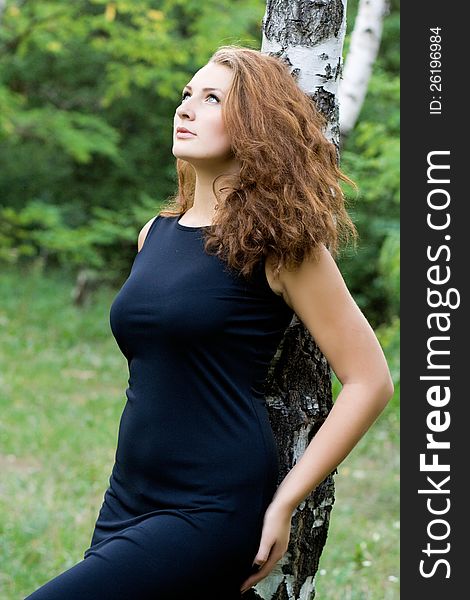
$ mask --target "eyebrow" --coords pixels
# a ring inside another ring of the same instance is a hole
[[[206,87],[201,89],[203,90],[201,91],[218,91],[222,93],[224,93],[223,91],[218,88]],[[192,91],[192,89],[190,85],[185,85],[183,89],[187,89],[186,88]]]

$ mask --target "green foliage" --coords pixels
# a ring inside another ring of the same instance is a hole
[[[380,273],[383,279],[384,288],[387,290],[389,302],[393,314],[397,314],[399,310],[400,294],[400,243],[399,232],[396,230],[391,230],[386,237],[381,249],[378,261]]]
[[[383,24],[383,29],[379,53],[373,68],[365,100],[355,128],[343,142],[341,150],[341,168],[359,185],[358,197],[349,198],[349,188],[345,188],[349,212],[359,232],[359,240],[357,252],[345,248],[338,262],[349,288],[358,304],[374,327],[394,322],[399,313],[399,166],[400,105],[399,89],[399,0],[391,0]],[[358,7],[358,0],[349,0],[347,4],[347,33],[344,46],[344,57],[349,49],[350,35],[353,29]]]
[[[82,268],[99,270],[108,283],[120,281],[126,273],[137,251],[137,235],[148,215],[155,207],[155,202],[143,194],[140,203],[125,210],[109,209],[97,206],[93,207],[86,224],[73,227],[67,224],[67,213],[64,208],[34,200],[28,203],[24,208],[17,210],[11,207],[0,207],[0,259],[11,264],[26,265],[32,260],[42,266],[46,261],[50,268],[61,267],[64,272],[72,273]]]
[[[30,139],[35,139],[42,144],[57,145],[56,152],[64,152],[77,162],[82,163],[89,163],[92,158],[92,153],[101,154],[114,159],[118,158],[117,143],[119,139],[119,133],[101,119],[92,115],[87,115],[74,111],[58,111],[49,107],[28,110],[17,114],[10,122],[13,126],[13,137],[27,134]]]
[[[400,191],[399,168],[399,76],[385,73],[379,64],[374,72],[358,123],[347,139],[341,154],[341,167],[359,185],[359,196],[351,202],[350,214],[357,227],[360,236],[357,254],[351,255],[348,251],[339,262],[354,297],[374,326],[390,321],[399,311],[399,195]]]
[[[385,17],[385,25],[383,32],[379,51],[380,55],[380,64],[390,73],[398,73],[400,66],[400,46],[399,42],[400,34],[400,0],[389,0],[389,11]]]
[[[37,202],[32,202],[24,209],[17,212],[11,207],[0,208],[0,258],[11,263],[17,263],[20,257],[26,257],[37,256],[41,250],[40,242],[42,231],[57,230],[61,225],[60,212],[56,206],[45,206]]]

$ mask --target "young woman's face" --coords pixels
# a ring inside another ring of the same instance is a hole
[[[176,157],[187,161],[196,166],[222,166],[231,161],[232,157],[230,140],[222,120],[222,107],[233,78],[233,71],[224,65],[209,63],[196,72],[192,79],[183,90],[181,104],[176,110],[174,120],[173,143],[172,153]],[[178,133],[178,127],[186,128],[191,134]],[[205,90],[202,88],[216,88]]]

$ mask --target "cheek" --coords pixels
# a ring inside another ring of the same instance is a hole
[[[218,145],[223,148],[230,147],[230,140],[224,124],[220,119],[214,126],[212,130],[217,140]]]
[[[215,133],[216,131],[219,136],[227,137],[226,136],[226,131],[224,123],[220,114],[220,112],[216,117],[212,119],[212,128]]]

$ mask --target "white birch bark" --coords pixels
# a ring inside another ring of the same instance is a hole
[[[300,0],[293,2],[286,0],[267,0],[267,7],[263,22],[262,51],[284,58],[292,67],[292,71],[296,76],[299,87],[308,94],[328,119],[328,127],[325,133],[327,138],[339,148],[339,134],[337,92],[342,69],[342,54],[346,25],[346,12],[347,0],[320,0],[307,2]]]
[[[339,97],[340,125],[341,136],[346,136],[354,128],[365,98],[369,81],[374,63],[379,49],[383,26],[383,20],[389,9],[389,0],[360,0],[358,11],[351,37],[349,50],[346,59],[343,74],[338,93]]]
[[[337,93],[342,67],[342,52],[346,26],[346,0],[267,0],[266,12],[263,21],[262,52],[274,55],[286,61],[299,86],[311,99],[328,120],[325,135],[336,147],[339,161],[340,134],[338,120],[339,115]],[[271,366],[266,385],[266,401],[275,437],[278,445],[281,465],[280,481],[301,457],[311,439],[327,417],[332,406],[331,371],[328,363],[305,326],[295,315],[285,334]],[[333,472],[294,510],[288,550],[269,575],[245,594],[246,600],[312,600],[315,596],[315,577],[321,553],[326,540],[330,514],[334,501]]]

